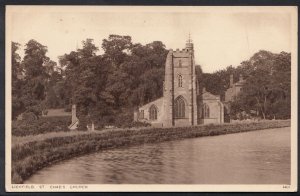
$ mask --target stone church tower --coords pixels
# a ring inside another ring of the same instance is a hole
[[[214,95],[205,90],[199,89],[198,81],[196,73],[194,55],[194,47],[190,38],[186,43],[186,47],[182,50],[177,49],[176,51],[170,50],[167,56],[165,66],[165,75],[164,82],[163,97],[159,98],[140,107],[138,109],[135,113],[135,121],[151,123],[152,126],[162,127],[183,126],[192,126],[200,124],[223,123],[224,115],[223,106],[219,95]]]
[[[197,92],[195,68],[194,53],[193,42],[189,39],[186,44],[185,49],[176,51],[170,50],[167,56],[166,62],[165,73],[164,98],[163,102],[164,110],[164,126],[180,126],[197,125]]]

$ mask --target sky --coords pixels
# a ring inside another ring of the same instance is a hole
[[[23,47],[31,38],[48,47],[47,56],[58,63],[59,56],[81,47],[81,41],[90,38],[94,39],[94,43],[100,49],[99,54],[103,53],[101,45],[103,39],[108,38],[109,34],[128,35],[132,37],[133,43],[147,44],[153,41],[161,41],[165,44],[167,49],[183,49],[190,33],[194,46],[196,64],[201,65],[204,72],[209,73],[222,69],[230,65],[237,66],[243,61],[249,59],[252,55],[260,50],[267,50],[276,53],[283,51],[291,52],[291,12],[297,8],[289,7],[178,7],[137,7],[81,6],[9,6],[7,10],[6,30],[9,40],[20,43]],[[22,55],[22,50],[18,51]]]

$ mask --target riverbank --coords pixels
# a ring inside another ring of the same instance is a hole
[[[12,183],[21,183],[38,170],[46,166],[62,160],[81,155],[107,149],[110,149],[127,146],[139,145],[147,143],[155,143],[164,141],[177,140],[187,138],[191,138],[207,136],[211,136],[258,130],[264,129],[286,127],[290,126],[290,120],[285,120],[283,121],[271,121],[215,125],[211,125],[188,127],[164,128],[131,129],[105,131],[103,132],[88,132],[84,134],[77,134],[61,136],[57,132],[57,136],[48,137],[34,141],[27,139],[26,142],[19,142],[23,139],[14,139],[12,147]]]

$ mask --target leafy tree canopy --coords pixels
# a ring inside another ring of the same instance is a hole
[[[17,52],[20,46],[18,43],[12,43],[12,72],[13,118],[23,112],[33,112],[38,117],[45,108],[65,107],[70,110],[71,104],[76,104],[81,128],[84,129],[89,121],[98,122],[106,118],[110,123],[112,117],[126,111],[132,115],[132,109],[161,97],[163,93],[163,84],[167,51],[164,44],[160,41],[154,41],[148,44],[132,43],[131,36],[115,35],[110,35],[100,43],[104,53],[100,55],[96,54],[99,49],[94,43],[93,39],[82,40],[82,47],[59,57],[59,65],[46,56],[47,52],[47,47],[34,40],[29,40],[25,47],[25,55],[22,61]],[[288,118],[290,114],[291,78],[291,58],[290,53],[283,52],[276,54],[263,50],[256,53],[248,60],[243,61],[238,67],[230,66],[211,74],[203,73],[200,66],[196,66],[197,77],[198,81],[197,85],[200,91],[204,86],[211,93],[220,95],[223,100],[225,92],[229,87],[230,74],[234,74],[234,82],[239,81],[239,75],[243,75],[246,80],[242,93],[237,98],[235,102],[231,103],[232,107],[231,114],[235,115],[242,111],[250,113],[254,110],[264,118]]]

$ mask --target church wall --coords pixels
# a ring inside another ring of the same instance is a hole
[[[220,100],[220,96],[211,94],[204,89],[204,93],[203,93],[201,98],[203,98],[198,101],[202,101],[199,104],[200,124],[219,123],[224,123],[224,106],[222,102]]]
[[[216,123],[222,123],[223,121],[223,104],[222,105],[219,101],[213,100],[204,100],[204,104],[207,104],[209,108],[209,117],[203,119],[203,124]]]
[[[173,52],[171,49],[168,54],[166,59],[165,70],[164,90],[163,108],[164,110],[163,124],[166,128],[167,127],[173,126],[173,112],[172,107],[173,93],[173,75],[174,70],[173,67]]]
[[[138,109],[139,113],[138,116],[138,121],[142,122],[146,122],[150,123],[154,126],[161,127],[163,122],[164,114],[163,101],[163,97],[142,106]],[[157,109],[157,119],[155,120],[150,120],[150,115],[149,111],[151,106],[153,106],[154,105]]]
[[[179,127],[182,126],[190,126],[191,124],[190,120],[187,118],[185,119],[175,119],[175,126]]]

